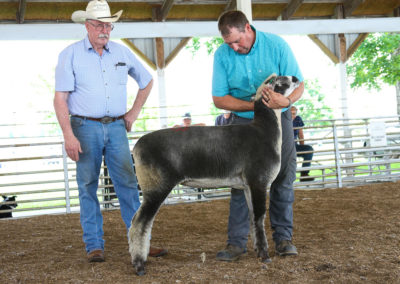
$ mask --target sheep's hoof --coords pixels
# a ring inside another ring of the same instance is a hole
[[[272,259],[268,256],[267,258],[263,258],[262,261],[264,263],[271,263],[272,261]]]
[[[136,273],[138,276],[142,276],[145,275],[145,269],[143,268],[142,270],[138,270],[137,268]]]
[[[271,263],[272,261],[272,260],[269,255],[267,251],[262,251],[264,252],[260,252],[258,255],[260,258],[261,256],[261,261],[264,263]]]
[[[135,260],[133,263],[133,265],[136,271],[136,273],[138,276],[142,276],[145,275],[146,271],[145,273],[145,268],[144,261],[142,260]]]

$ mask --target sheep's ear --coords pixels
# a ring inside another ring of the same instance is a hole
[[[265,85],[270,84],[271,84],[276,80],[277,76],[274,72],[273,74],[272,74],[268,77],[267,78],[264,82]]]

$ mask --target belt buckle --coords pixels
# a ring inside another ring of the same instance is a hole
[[[113,118],[108,116],[106,116],[100,119],[100,121],[101,123],[106,124],[113,122]]]

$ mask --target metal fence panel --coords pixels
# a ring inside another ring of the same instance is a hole
[[[318,122],[308,122],[304,130],[307,144],[312,145],[314,154],[310,167],[302,168],[303,159],[298,158],[297,179],[294,185],[295,189],[320,189],[334,187],[354,186],[371,182],[394,181],[400,179],[400,132],[399,119],[391,117],[379,119],[384,122],[387,142],[384,146],[372,146],[370,142],[371,138],[368,126],[370,122],[377,119],[364,119],[343,121],[337,120]],[[4,138],[0,139],[0,195],[7,196],[16,196],[16,202],[18,206],[14,208],[15,202],[1,202],[0,213],[12,212],[15,217],[22,216],[55,213],[69,213],[79,211],[79,202],[75,168],[75,163],[67,157],[61,137]],[[166,199],[165,204],[172,204],[186,202],[197,202],[230,197],[230,190],[226,188],[216,189],[198,189],[177,185]],[[111,210],[119,207],[118,201],[113,190],[113,184],[107,173],[107,167],[103,166],[100,174],[98,196],[104,210]],[[303,181],[300,172],[309,170],[313,181]],[[137,133],[129,137],[132,147],[140,136],[145,133]]]

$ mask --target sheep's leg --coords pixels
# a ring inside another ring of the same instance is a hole
[[[264,223],[266,212],[266,189],[267,185],[263,183],[261,184],[254,184],[250,185],[251,195],[253,207],[254,229],[255,239],[255,243],[254,245],[258,254],[258,257],[261,257],[262,262],[268,263],[272,261],[268,253],[268,245],[266,236],[265,231]]]
[[[256,245],[255,232],[254,213],[253,207],[252,198],[251,192],[249,187],[247,187],[244,191],[248,208],[249,213],[250,229],[250,234],[253,244],[255,250],[257,250]]]
[[[150,236],[153,223],[155,216],[163,202],[173,188],[172,186],[167,190],[162,190],[158,189],[154,190],[143,190],[143,201],[139,209],[133,218],[131,226],[129,230],[129,249],[131,256],[132,263],[136,271],[137,275],[145,275],[145,262],[146,262],[150,247]]]

